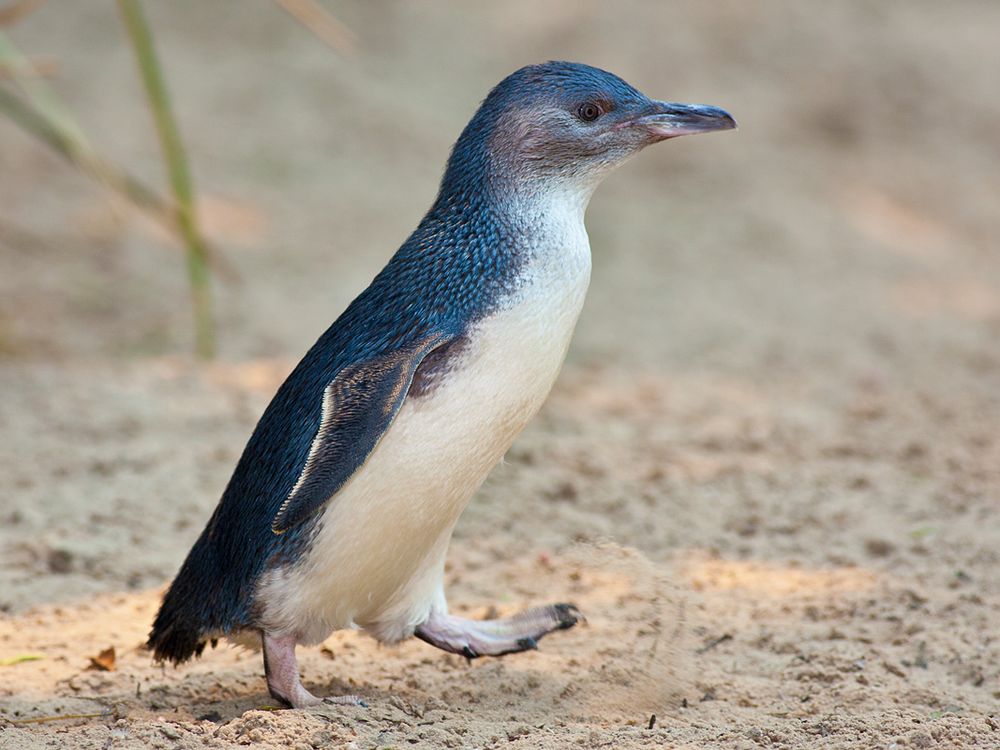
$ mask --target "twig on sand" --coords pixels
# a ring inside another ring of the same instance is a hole
[[[36,724],[67,720],[102,718],[111,714],[110,709],[105,711],[94,713],[68,714],[56,716],[47,716],[16,720],[12,719],[8,721],[15,725]]]
[[[696,650],[696,654],[703,654],[713,649],[722,643],[732,640],[733,636],[727,633],[722,634],[722,635],[710,640],[703,646]]]

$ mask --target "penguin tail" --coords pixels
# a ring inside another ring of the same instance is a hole
[[[211,636],[201,628],[196,612],[186,605],[176,591],[178,582],[176,580],[165,596],[157,615],[147,641],[147,646],[153,653],[154,659],[158,662],[168,661],[176,665],[201,655]]]
[[[204,534],[195,544],[163,599],[148,638],[147,645],[157,662],[169,661],[176,665],[201,655],[210,640],[214,646],[219,636],[239,629],[241,624],[236,622],[229,607],[224,606],[233,598],[227,595],[225,575],[220,575],[221,566],[215,551]]]
[[[152,650],[155,661],[160,662],[168,661],[176,665],[187,661],[203,652],[208,639],[195,629],[168,626],[167,628],[154,628],[147,643],[148,648]]]

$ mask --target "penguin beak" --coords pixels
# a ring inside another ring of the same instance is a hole
[[[624,124],[632,127],[636,127],[646,131],[657,140],[662,140],[686,135],[733,129],[737,127],[735,119],[723,109],[708,105],[654,101],[644,114]]]

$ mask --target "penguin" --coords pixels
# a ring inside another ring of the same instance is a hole
[[[186,662],[221,637],[262,648],[268,693],[280,704],[298,709],[320,703],[364,704],[358,696],[315,697],[301,685],[295,646],[319,644],[337,629],[361,629],[386,644],[415,636],[440,649],[468,657],[497,656],[534,649],[545,634],[574,626],[583,616],[571,603],[540,606],[508,618],[473,621],[449,613],[444,587],[444,563],[455,524],[474,493],[542,405],[560,370],[589,284],[592,257],[583,214],[602,177],[647,146],[673,137],[736,128],[734,117],[718,107],[652,100],[614,74],[584,64],[556,61],[521,68],[493,87],[454,145],[434,203],[413,232],[369,285],[322,335],[285,380],[257,424],[214,511],[163,598],[147,643],[157,661]]]

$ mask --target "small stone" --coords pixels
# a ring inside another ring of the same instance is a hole
[[[53,549],[49,551],[47,558],[47,563],[49,571],[55,574],[66,574],[72,571],[73,565],[73,554],[64,549]]]
[[[171,725],[164,725],[160,727],[161,733],[166,737],[173,740],[180,739],[182,735],[180,731]]]
[[[895,551],[895,545],[883,539],[869,539],[865,541],[865,549],[868,554],[873,557],[885,557],[891,554]]]

